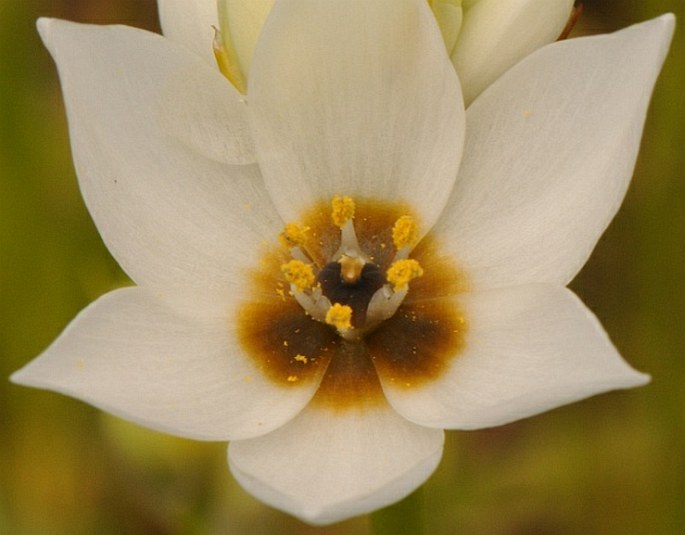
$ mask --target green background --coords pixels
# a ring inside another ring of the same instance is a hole
[[[156,4],[150,0],[0,0],[0,534],[76,534],[285,533],[366,534],[371,528],[366,516],[325,528],[312,528],[261,504],[243,492],[227,472],[224,444],[190,442],[144,430],[109,416],[78,401],[52,393],[15,386],[2,379],[34,357],[52,341],[81,308],[105,292],[128,282],[101,242],[80,197],[71,161],[64,111],[55,69],[34,28],[37,16],[54,16],[83,22],[122,23],[157,30]],[[652,374],[653,382],[644,388],[603,395],[501,428],[474,432],[449,432],[443,463],[424,488],[427,534],[566,534],[587,533],[685,534],[685,179],[685,41],[679,28],[652,104],[635,177],[623,207],[572,287],[599,316],[625,358],[637,368]],[[685,22],[684,1],[586,1],[579,32],[602,34],[671,10]]]

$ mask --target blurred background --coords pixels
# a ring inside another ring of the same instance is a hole
[[[227,471],[224,444],[190,442],[147,431],[109,416],[78,401],[57,394],[11,385],[4,379],[43,350],[86,304],[128,281],[104,247],[81,200],[72,167],[64,110],[56,71],[34,28],[38,15],[95,23],[121,23],[159,31],[154,0],[0,0],[0,534],[29,534],[369,534],[369,520],[365,516],[326,528],[312,528],[261,504],[240,490]],[[588,0],[576,34],[609,32],[668,11],[676,12],[680,25],[651,107],[635,177],[623,207],[572,287],[597,314],[625,358],[634,366],[653,375],[653,383],[641,389],[606,394],[495,430],[448,433],[444,460],[424,490],[427,534],[685,534],[685,179],[685,8],[683,0]]]

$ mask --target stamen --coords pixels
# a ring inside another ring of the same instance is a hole
[[[348,196],[337,196],[332,199],[332,212],[331,214],[333,222],[341,231],[340,246],[333,258],[338,260],[343,256],[360,259],[362,263],[368,260],[361,250],[357,238],[353,222],[356,207],[352,198]]]
[[[332,200],[332,219],[334,224],[338,227],[342,229],[345,224],[354,217],[355,209],[355,204],[352,198],[348,196],[335,196]]]
[[[418,277],[422,276],[424,272],[419,263],[413,259],[402,259],[394,262],[387,271],[386,274],[387,281],[392,284],[395,291],[404,290],[408,285],[410,281]]]
[[[351,322],[352,312],[351,307],[337,303],[334,303],[326,313],[325,322],[327,324],[335,327],[339,330],[349,330],[352,326]]]
[[[302,227],[294,223],[288,223],[283,231],[279,234],[279,241],[288,248],[298,247],[303,245],[305,241],[305,234],[309,229],[309,227]]]
[[[281,271],[289,283],[294,286],[298,292],[302,292],[306,289],[311,289],[315,281],[315,277],[311,266],[299,260],[291,260],[288,263],[281,265]]]
[[[408,288],[407,286],[402,290],[392,291],[388,285],[386,285],[376,291],[369,303],[366,320],[368,325],[375,325],[392,317],[396,312],[406,296]]]
[[[321,322],[325,322],[326,315],[331,306],[331,302],[327,297],[322,295],[319,286],[312,288],[310,295],[301,291],[297,291],[293,292],[293,296],[297,302],[301,305],[305,313],[314,319]]]
[[[416,222],[412,217],[406,215],[400,217],[395,223],[392,230],[392,236],[395,247],[398,251],[406,247],[410,247],[416,244],[418,240],[418,226]]]

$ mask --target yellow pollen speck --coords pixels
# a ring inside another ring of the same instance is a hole
[[[304,364],[305,364],[308,362],[308,358],[304,355],[300,354],[297,355],[296,355],[294,359],[299,362],[301,362]]]
[[[289,382],[294,382],[298,381],[298,377],[293,375],[289,376],[287,378],[288,383]]]
[[[392,236],[396,249],[399,250],[405,247],[415,245],[418,239],[418,227],[416,222],[412,217],[404,215],[400,217],[395,223],[392,230]]]
[[[279,236],[279,241],[284,245],[289,248],[303,245],[305,240],[305,233],[310,229],[307,227],[301,227],[294,223],[288,223],[283,231]]]
[[[277,288],[276,290],[276,294],[284,301],[285,301],[285,293],[283,289],[281,288]]]
[[[386,272],[386,277],[389,283],[390,283],[394,286],[394,290],[401,290],[406,288],[410,281],[418,277],[422,276],[424,272],[419,263],[413,259],[403,259],[394,262]]]
[[[283,346],[286,347],[290,346],[289,345],[288,341],[286,340],[283,341]]]
[[[297,260],[292,260],[287,263],[281,265],[281,270],[288,282],[295,286],[296,290],[300,292],[306,289],[310,289],[314,285],[315,277],[311,265],[305,264],[304,262]]]
[[[325,322],[329,325],[336,327],[337,329],[344,330],[351,328],[351,323],[352,311],[351,307],[337,303],[334,303],[326,313]]]
[[[346,222],[354,217],[355,209],[355,204],[352,198],[348,196],[335,196],[332,201],[332,218],[333,222],[337,227],[342,228]]]

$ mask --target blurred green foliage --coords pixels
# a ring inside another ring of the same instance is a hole
[[[642,389],[604,395],[501,428],[475,432],[449,433],[444,462],[423,490],[429,534],[553,534],[598,533],[685,534],[685,148],[685,34],[679,29],[655,94],[635,178],[623,208],[572,287],[599,316],[627,361],[653,375],[653,383]],[[232,480],[226,468],[225,445],[190,442],[144,430],[104,414],[80,402],[56,394],[19,387],[0,380],[0,534],[109,534],[290,533],[362,534],[370,532],[366,517],[325,528],[311,528],[267,507],[246,495]],[[85,22],[130,24],[158,31],[154,0],[0,0],[0,377],[6,377],[44,349],[79,310],[104,292],[128,282],[104,247],[81,201],[69,153],[65,115],[55,70],[34,29],[37,16],[54,16]],[[587,0],[579,32],[602,34],[670,10],[685,21],[683,1]]]

